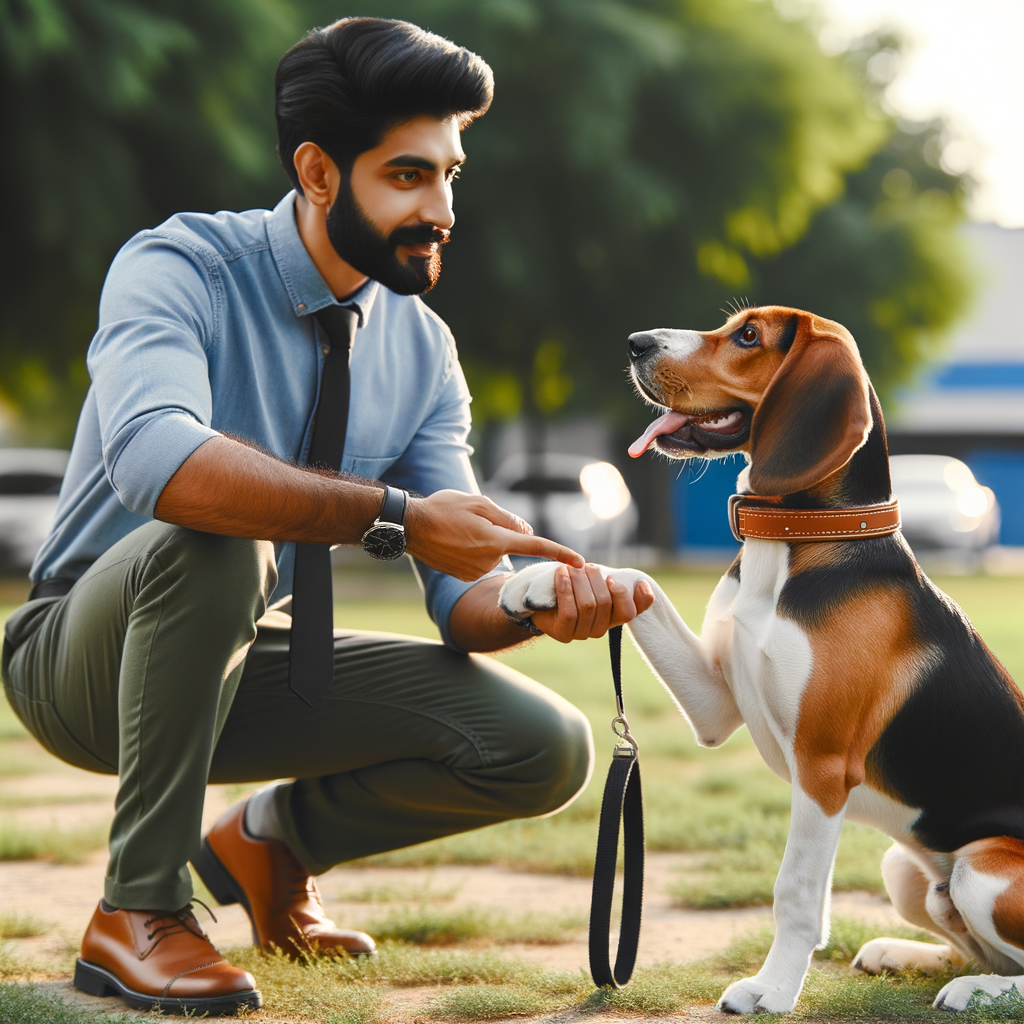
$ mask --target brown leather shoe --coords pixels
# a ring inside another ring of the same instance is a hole
[[[165,1013],[200,1015],[235,1014],[240,1008],[258,1009],[263,1001],[251,974],[233,966],[221,957],[199,925],[190,906],[175,912],[124,910],[111,907],[101,900],[85,933],[74,977],[74,987],[97,996],[118,995],[133,1009],[148,1011],[155,1009]]]
[[[315,881],[282,841],[252,838],[244,827],[245,800],[228,810],[212,827],[192,863],[203,882],[221,905],[240,903],[251,920],[254,944],[268,950],[277,948],[293,958],[305,953],[323,953],[340,950],[352,955],[367,955],[376,952],[374,940],[363,932],[339,929],[326,917],[321,897]]]

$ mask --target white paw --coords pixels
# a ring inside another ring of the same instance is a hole
[[[787,993],[775,988],[756,977],[751,977],[734,983],[727,988],[717,1004],[717,1008],[725,1012],[738,1013],[766,1012],[771,1013],[787,1013],[793,1011],[798,993]]]
[[[555,588],[555,572],[561,563],[548,561],[534,564],[508,575],[499,593],[498,602],[503,612],[515,618],[524,618],[537,611],[552,609],[558,604]]]
[[[999,997],[1004,995],[1015,1003],[1023,1001],[1024,977],[1007,977],[995,975],[979,975],[963,977],[955,979],[942,988],[933,1004],[933,1008],[958,1012],[966,1010],[972,1003],[976,1006],[987,1006]]]
[[[853,968],[875,976],[885,971],[896,972],[910,969],[930,973],[940,973],[963,961],[948,945],[895,938],[881,937],[864,944],[854,958]]]

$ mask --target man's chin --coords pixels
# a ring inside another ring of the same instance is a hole
[[[391,280],[381,280],[381,282],[392,291],[403,295],[412,295],[423,294],[431,290],[436,284],[440,276],[441,264],[439,256],[432,255],[428,257],[411,257],[405,261],[399,261],[398,266],[402,269],[390,276]]]

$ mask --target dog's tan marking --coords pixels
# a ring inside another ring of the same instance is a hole
[[[913,613],[901,595],[879,588],[852,599],[834,610],[820,627],[808,630],[813,657],[813,670],[801,700],[794,747],[800,785],[830,816],[842,809],[852,788],[864,782],[894,797],[885,780],[872,774],[866,763],[868,752],[915,687],[927,658],[925,649],[915,638]]]

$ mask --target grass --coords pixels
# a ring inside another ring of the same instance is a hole
[[[424,886],[405,886],[389,884],[383,885],[369,885],[358,888],[341,890],[335,893],[336,898],[347,903],[444,903],[452,901],[459,891],[459,887],[452,887],[441,890],[433,890],[429,882]]]
[[[625,990],[596,990],[583,972],[550,971],[538,964],[502,958],[491,953],[417,949],[402,943],[386,942],[373,960],[306,960],[295,964],[279,956],[267,956],[250,949],[229,950],[231,962],[252,971],[264,996],[267,1009],[277,1014],[327,1021],[338,1019],[369,1024],[391,1020],[483,1021],[535,1016],[567,1010],[653,1016],[676,1014],[695,1004],[712,1004],[729,983],[757,971],[773,938],[768,928],[740,937],[719,954],[691,964],[662,964],[638,970]],[[949,1021],[929,1008],[938,990],[953,974],[933,979],[911,974],[874,978],[852,973],[847,966],[862,941],[877,931],[860,921],[837,918],[829,945],[817,953],[796,1013],[770,1020]],[[386,1003],[386,990],[433,988],[421,1009],[396,1018]],[[1003,1019],[996,1010],[968,1014],[968,1021]],[[919,939],[921,934],[906,928],[896,934]]]
[[[54,827],[42,829],[27,828],[9,820],[0,820],[0,861],[27,860],[39,860],[62,864],[80,864],[90,853],[105,846],[108,838],[108,825],[99,825],[71,830]]]
[[[0,913],[0,939],[14,939],[32,937],[44,934],[50,930],[51,925],[41,921],[31,915],[22,915],[11,913]]]
[[[571,941],[587,926],[586,918],[575,914],[526,914],[513,917],[473,908],[463,908],[447,911],[419,907],[393,910],[383,917],[367,922],[365,929],[380,941],[399,941],[424,946],[447,946],[477,941],[501,944],[521,943],[526,944],[551,945]]]
[[[273,1018],[329,1024],[392,1024],[396,1021],[486,1021],[558,1013],[662,1016],[713,1003],[730,982],[758,970],[772,938],[767,929],[742,937],[714,957],[692,964],[663,964],[638,970],[627,989],[596,992],[583,972],[558,972],[481,947],[485,943],[562,941],[583,923],[550,916],[514,917],[445,908],[456,893],[369,884],[337,895],[343,900],[381,906],[374,928],[383,941],[377,958],[292,962],[247,948],[227,951],[233,962],[254,972]],[[695,907],[731,907],[769,902],[789,823],[789,786],[765,768],[744,730],[715,752],[699,749],[671,702],[628,644],[624,654],[626,706],[641,747],[650,849],[691,854],[673,889],[678,904]],[[909,974],[868,979],[847,967],[858,947],[879,930],[862,922],[836,919],[828,945],[817,953],[796,1013],[771,1021],[949,1021],[929,1006],[946,979]],[[591,871],[600,785],[594,784],[567,811],[548,819],[514,822],[370,859],[375,864],[499,863],[511,867],[585,875]],[[503,659],[559,692],[586,712],[595,730],[600,775],[612,746],[608,724],[614,713],[605,642],[595,641],[563,647],[544,639]],[[997,655],[1018,678],[1024,681],[1024,639],[1019,628],[1024,579],[952,578],[938,581],[966,610]],[[0,857],[75,861],[105,842],[104,830],[28,830],[0,817]],[[336,605],[338,625],[437,636],[419,601],[353,600]],[[51,1021],[60,1024],[111,1024],[136,1017],[85,1015],[50,1001],[45,991],[24,985],[0,984],[0,1020],[6,1024]],[[862,826],[846,825],[836,865],[835,888],[881,890],[878,861],[889,840]],[[0,701],[0,776],[53,770],[54,764]],[[688,622],[697,627],[716,578],[709,574],[666,574],[661,582]],[[0,939],[43,933],[47,926],[30,919],[0,917]],[[966,1013],[967,1022],[1022,1018],[1020,1003]],[[6,946],[0,948],[0,977],[12,979],[28,973]],[[13,809],[25,803],[21,797],[0,795],[0,805]],[[908,928],[893,933],[916,939],[924,937]],[[394,1001],[403,991],[409,992],[409,1006]]]

